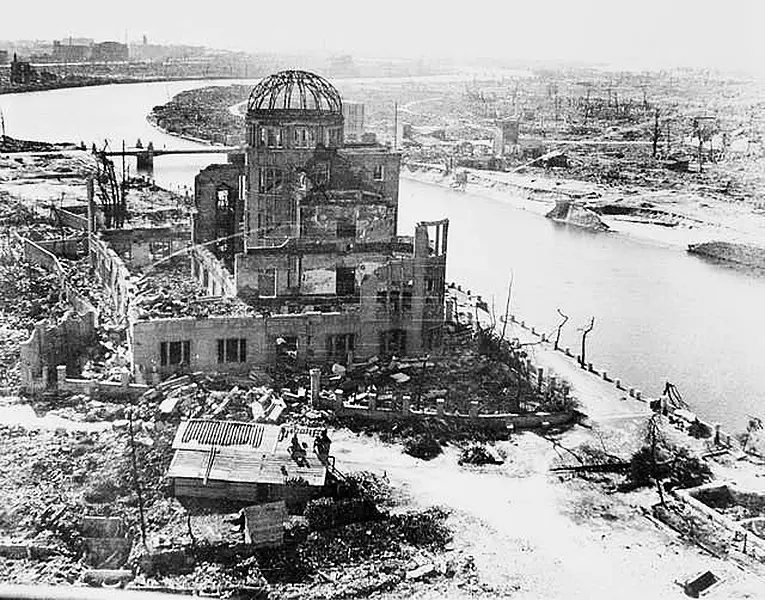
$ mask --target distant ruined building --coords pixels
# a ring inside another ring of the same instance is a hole
[[[250,368],[270,363],[286,354],[299,364],[342,363],[379,355],[418,355],[438,349],[442,341],[448,220],[418,223],[412,238],[397,235],[400,154],[376,143],[346,143],[342,100],[337,90],[325,79],[305,71],[284,71],[265,78],[251,92],[246,113],[246,142],[243,155],[232,155],[229,164],[211,165],[196,176],[191,252],[193,276],[212,296],[241,299],[255,310],[248,316],[217,315],[207,318],[131,318],[129,334],[134,372],[148,380],[150,372],[165,375],[184,367],[194,370],[246,373]]]

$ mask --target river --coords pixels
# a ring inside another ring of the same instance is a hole
[[[760,398],[765,382],[765,310],[765,276],[711,263],[671,248],[614,234],[595,234],[563,227],[494,199],[401,179],[399,233],[410,234],[416,221],[450,217],[448,277],[495,301],[497,314],[503,314],[509,274],[514,273],[512,312],[544,331],[553,331],[558,320],[557,307],[572,317],[563,332],[563,344],[577,350],[581,328],[594,316],[596,326],[588,338],[587,360],[649,395],[659,395],[667,379],[676,384],[694,411],[735,431],[744,429],[748,415],[761,415],[763,406]],[[192,147],[196,144],[163,134],[145,120],[150,109],[183,90],[217,83],[209,81],[113,85],[0,96],[9,135],[27,139],[99,143],[108,138],[112,147],[152,140],[156,147]],[[155,176],[159,184],[175,189],[193,186],[193,177],[203,166],[226,158],[206,154],[194,157],[173,156],[156,159]]]

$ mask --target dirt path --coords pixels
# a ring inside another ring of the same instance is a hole
[[[500,445],[509,457],[502,467],[464,468],[456,464],[457,452],[453,447],[432,462],[423,462],[402,454],[400,447],[385,444],[374,438],[341,431],[334,434],[333,453],[341,470],[364,469],[386,474],[394,485],[403,487],[419,505],[445,505],[454,511],[450,521],[455,530],[455,552],[473,555],[481,585],[470,587],[438,585],[419,597],[443,597],[584,598],[591,599],[636,598],[683,598],[682,590],[673,581],[708,568],[726,580],[710,594],[710,598],[752,598],[765,591],[762,580],[741,572],[735,565],[710,556],[676,539],[643,517],[638,507],[656,502],[652,492],[607,495],[598,484],[577,479],[562,481],[547,472],[556,455],[548,441],[528,432]],[[587,433],[575,430],[570,433],[571,441]]]

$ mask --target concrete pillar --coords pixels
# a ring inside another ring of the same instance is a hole
[[[371,411],[375,411],[377,408],[377,394],[371,392],[368,396],[368,409]]]
[[[543,386],[544,373],[544,369],[541,367],[539,367],[537,373],[537,386],[539,391],[541,391]]]
[[[588,363],[588,371],[593,372],[594,372],[594,370],[593,363],[589,362],[591,363]]]
[[[120,373],[120,383],[123,388],[127,388],[129,386],[130,382],[130,372],[127,370],[125,370]]]
[[[571,357],[572,355],[571,351],[569,347],[567,347],[566,346],[565,351],[566,356]]]
[[[637,400],[642,400],[642,393],[640,390],[636,390],[635,392],[635,396]]]
[[[66,377],[66,365],[58,365],[56,368],[56,381],[58,390],[62,390],[63,388]]]
[[[534,326],[532,326],[530,332],[534,335],[536,335],[536,331]]]
[[[47,388],[49,384],[49,379],[48,366],[45,362],[42,365],[41,380],[42,378],[42,385],[44,389],[48,389]]]
[[[401,413],[402,411],[402,416],[406,417],[410,415],[411,411],[411,396],[405,394],[402,398],[401,404],[402,408]]]
[[[554,376],[550,376],[548,380],[548,387],[550,395],[554,395],[556,386],[556,377]]]
[[[334,408],[337,410],[343,409],[344,405],[345,397],[343,389],[337,389],[334,393]]]
[[[602,377],[604,380],[608,380],[608,376],[606,371],[602,371]]]
[[[436,408],[437,414],[439,417],[443,417],[445,412],[445,399],[440,398],[436,400]]]
[[[541,336],[541,341],[543,342],[547,342],[547,337],[545,333],[542,333]]]
[[[479,410],[479,402],[477,401],[471,401],[469,407],[469,417],[472,419],[476,419],[478,418]]]
[[[156,369],[156,367],[154,367],[151,374],[151,385],[155,386],[159,384],[161,382],[161,378],[159,373]]]
[[[628,392],[630,397],[635,397],[635,389],[632,387],[630,387]]]
[[[622,389],[622,387],[621,380],[617,378],[615,381],[615,387],[618,389]]]
[[[312,368],[309,370],[310,380],[310,403],[312,407],[318,406],[319,400],[320,386],[320,382],[321,370],[318,368]]]

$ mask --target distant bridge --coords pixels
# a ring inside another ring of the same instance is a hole
[[[154,162],[155,157],[167,155],[217,154],[221,154],[240,153],[244,151],[243,147],[237,146],[212,146],[201,148],[177,149],[155,148],[151,143],[146,147],[136,147],[113,151],[104,151],[103,155],[110,157],[122,157],[127,156],[136,157],[138,170],[153,170]]]

